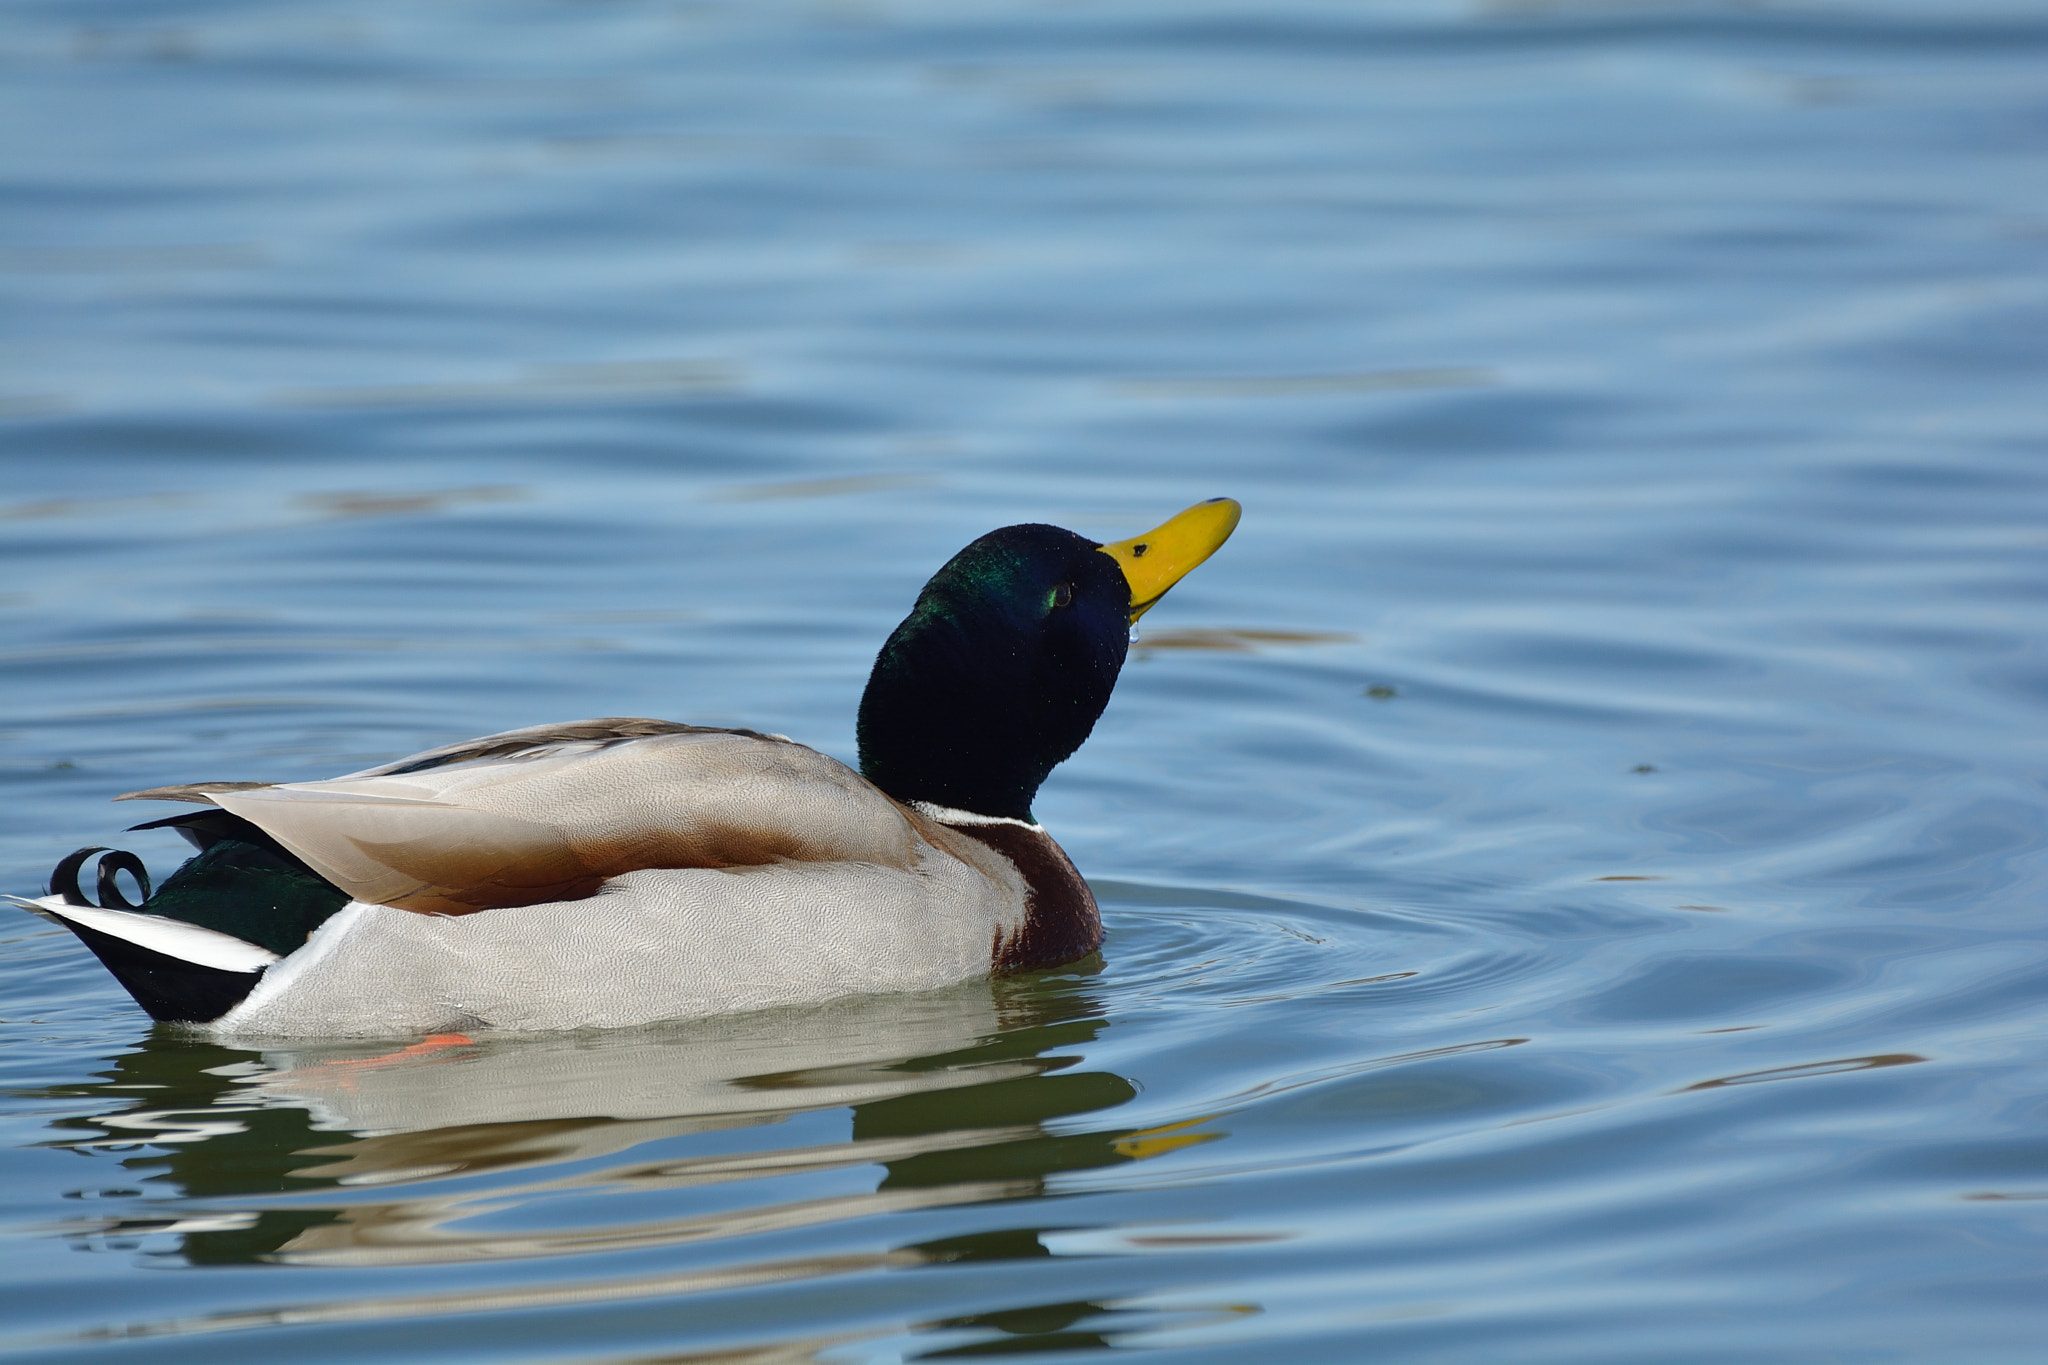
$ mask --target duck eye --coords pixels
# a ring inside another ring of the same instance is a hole
[[[1072,584],[1066,583],[1060,583],[1054,589],[1051,599],[1051,603],[1054,608],[1065,608],[1071,604],[1073,596]]]

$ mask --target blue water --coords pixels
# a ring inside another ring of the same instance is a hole
[[[28,894],[72,847],[121,841],[166,873],[183,848],[107,797],[168,781],[322,777],[457,738],[546,720],[635,713],[783,731],[844,758],[872,651],[944,557],[994,525],[1038,519],[1117,539],[1208,495],[1243,500],[1242,530],[1151,615],[1104,722],[1036,808],[1097,888],[1111,933],[1101,958],[1033,978],[612,1034],[256,1052],[155,1029],[64,930],[0,910],[0,1345],[33,1361],[889,1362],[960,1354],[1143,1351],[1158,1359],[1422,1362],[2036,1362],[2048,1320],[2048,384],[2048,12],[1989,0],[1030,3],[10,3],[0,34],[0,666],[0,890]]]

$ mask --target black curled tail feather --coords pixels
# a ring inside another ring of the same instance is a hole
[[[90,846],[76,850],[59,861],[49,877],[47,894],[59,897],[69,906],[92,907],[132,911],[141,909],[152,897],[152,883],[146,868],[138,856],[126,850],[114,850],[101,846]],[[88,900],[80,890],[78,876],[86,861],[96,854],[102,854],[97,871],[98,903]],[[125,870],[133,876],[141,894],[142,904],[129,902],[118,887],[118,874]]]
[[[66,905],[92,907],[95,903],[84,896],[79,888],[78,875],[86,861],[94,854],[108,854],[101,862],[98,875],[99,905],[107,908],[136,909],[119,890],[116,877],[119,871],[128,869],[136,879],[145,903],[150,897],[150,882],[146,869],[134,854],[121,850],[111,850],[103,846],[88,846],[75,851],[61,860],[53,870],[48,882],[47,894],[60,897]]]
[[[86,860],[95,854],[109,851],[103,846],[88,846],[75,851],[61,860],[52,871],[47,886],[47,895],[60,897],[67,906],[88,906],[92,904],[81,893],[78,886],[78,874]]]

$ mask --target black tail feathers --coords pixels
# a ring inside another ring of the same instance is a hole
[[[349,897],[255,826],[225,811],[210,809],[148,822],[137,829],[171,828],[199,851],[154,888],[142,861],[132,853],[96,846],[80,849],[59,862],[50,879],[50,898],[79,912],[74,918],[51,909],[92,951],[149,1014],[159,1020],[208,1022],[228,1012],[250,992],[262,969],[236,970],[251,962],[247,951],[229,950],[223,958],[218,937],[180,935],[173,926],[187,926],[238,941],[242,949],[282,958],[300,948],[317,928],[346,904]],[[97,906],[80,888],[81,876],[96,855]],[[140,893],[140,905],[123,892],[124,872]]]
[[[132,852],[93,846],[77,850],[60,861],[53,870],[48,885],[48,894],[61,897],[66,905],[93,906],[95,902],[88,900],[79,889],[78,875],[86,861],[94,854],[106,854],[99,862],[97,877],[98,907],[111,909],[136,910],[149,900],[152,890],[150,877],[142,861]],[[141,902],[129,902],[118,887],[118,874],[123,871],[130,872],[140,890]]]
[[[227,1013],[250,993],[263,974],[261,969],[243,972],[188,960],[123,936],[164,922],[163,917],[138,914],[138,906],[128,900],[117,884],[120,872],[134,877],[145,904],[151,897],[151,882],[142,862],[134,853],[95,846],[79,849],[59,862],[50,878],[50,895],[80,910],[121,912],[83,916],[97,921],[93,925],[56,914],[154,1020],[162,1022],[210,1022]],[[101,855],[97,870],[98,906],[85,897],[79,887],[79,873],[93,855]]]

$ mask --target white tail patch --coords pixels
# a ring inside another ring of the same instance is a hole
[[[155,915],[63,903],[61,895],[34,899],[9,896],[5,899],[32,912],[69,921],[164,955],[195,964],[235,972],[256,972],[279,960],[276,953],[221,932]]]

